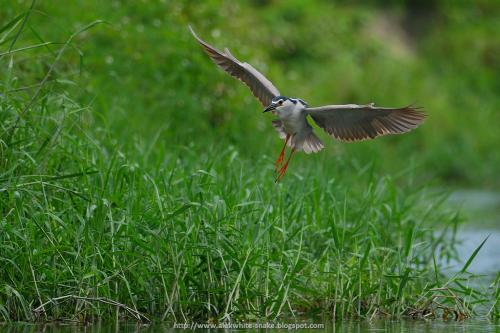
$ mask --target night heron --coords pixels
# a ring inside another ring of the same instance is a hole
[[[329,105],[317,107],[311,107],[302,99],[282,96],[276,87],[262,74],[249,64],[236,59],[226,47],[223,53],[198,37],[189,25],[190,31],[213,61],[222,69],[248,86],[256,98],[262,103],[265,108],[264,112],[271,112],[279,117],[272,121],[272,125],[278,132],[280,137],[285,141],[280,154],[275,162],[276,181],[280,180],[286,172],[289,162],[295,151],[303,151],[307,154],[320,151],[324,146],[320,139],[314,134],[313,129],[307,120],[307,116],[311,117],[316,124],[334,138],[342,141],[351,142],[375,138],[382,135],[407,133],[421,124],[426,115],[413,106],[398,108],[377,107],[372,103],[365,105],[350,104],[342,105]],[[287,146],[292,149],[285,163],[285,151]]]

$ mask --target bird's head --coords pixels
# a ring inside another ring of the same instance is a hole
[[[266,112],[273,111],[278,112],[290,109],[294,109],[296,107],[297,103],[301,103],[304,107],[307,105],[303,100],[299,99],[290,98],[283,96],[277,96],[272,99],[271,104],[262,112]]]

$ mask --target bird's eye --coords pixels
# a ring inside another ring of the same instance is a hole
[[[278,102],[278,105],[280,105],[280,107],[283,103],[283,101],[281,100]]]

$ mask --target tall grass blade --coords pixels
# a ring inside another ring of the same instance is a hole
[[[465,273],[476,257],[479,252],[490,236],[489,234],[481,243],[478,247],[475,248],[475,249],[464,265],[460,271],[460,273]]]

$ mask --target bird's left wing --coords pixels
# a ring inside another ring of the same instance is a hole
[[[217,65],[232,76],[243,82],[249,87],[253,94],[264,106],[268,106],[273,98],[280,95],[278,89],[261,73],[249,64],[245,62],[241,62],[234,57],[227,48],[222,52],[213,47],[198,37],[190,26],[189,27],[190,31],[213,61]]]
[[[372,139],[379,136],[390,134],[399,134],[407,132],[417,127],[422,123],[426,116],[424,112],[418,111],[419,108],[411,106],[400,108],[377,107],[372,103],[367,105],[358,105],[354,104],[340,105],[330,105],[313,108],[307,108],[306,111],[317,124],[329,134],[335,138],[344,141],[356,141],[368,139]]]

